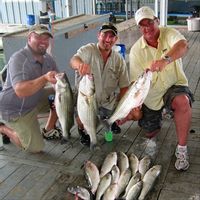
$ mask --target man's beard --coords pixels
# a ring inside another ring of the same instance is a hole
[[[45,55],[47,50],[43,48],[38,48],[38,51],[36,53],[39,55]]]

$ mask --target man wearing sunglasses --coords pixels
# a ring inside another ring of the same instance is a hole
[[[80,78],[86,74],[92,73],[94,75],[95,89],[98,108],[100,116],[102,119],[110,117],[114,110],[117,104],[117,102],[124,94],[126,92],[129,85],[130,84],[129,79],[127,67],[125,61],[121,55],[117,52],[113,51],[112,48],[118,39],[118,31],[115,25],[111,23],[104,23],[100,28],[97,35],[98,43],[90,43],[81,47],[77,52],[71,59],[71,64],[72,68],[76,70],[76,74],[77,76],[76,80],[80,80]],[[85,145],[89,146],[90,142],[90,138],[85,131],[83,125],[77,116],[78,131],[81,137],[81,143]],[[129,115],[129,119],[133,119],[137,120],[140,115],[140,110],[138,114],[137,109],[136,109]],[[121,132],[120,127],[114,122],[111,127],[112,132],[116,134]],[[117,94],[119,89],[119,95]]]
[[[132,47],[130,53],[130,77],[131,81],[135,81],[140,74],[145,70],[150,69],[153,73],[151,87],[142,107],[143,117],[139,120],[139,124],[146,132],[146,137],[151,138],[158,134],[161,128],[161,121],[163,116],[167,116],[173,118],[175,124],[178,143],[175,154],[177,159],[175,163],[176,170],[187,170],[189,166],[189,162],[187,148],[187,141],[190,125],[192,112],[191,109],[191,104],[193,100],[193,96],[188,87],[188,81],[183,70],[182,61],[182,57],[188,52],[188,45],[186,40],[182,34],[173,28],[159,26],[159,20],[155,15],[154,11],[150,8],[145,6],[140,8],[135,14],[135,21],[138,26],[142,36]]]

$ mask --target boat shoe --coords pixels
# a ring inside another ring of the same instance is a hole
[[[121,129],[117,124],[115,121],[111,126],[111,130],[114,134],[118,134],[121,133]]]
[[[78,128],[78,132],[80,136],[80,142],[82,145],[90,147],[90,138],[88,134],[86,134],[84,129],[82,129]]]
[[[61,139],[62,137],[62,131],[57,127],[55,127],[55,128],[48,131],[45,130],[45,128],[42,128],[41,134],[42,132],[43,138],[44,138],[48,140]]]

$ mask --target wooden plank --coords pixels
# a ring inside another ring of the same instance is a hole
[[[0,159],[1,166],[0,171],[0,183],[4,183],[2,182],[4,181],[15,171],[20,167],[20,164],[19,164],[12,162],[5,161]],[[1,190],[1,184],[0,186],[0,192]]]
[[[77,179],[77,175],[67,174],[62,173],[58,178],[56,178],[54,182],[47,192],[45,193],[41,199],[42,200],[58,199],[67,200],[73,199],[74,200],[73,196],[71,195],[67,192],[67,188],[71,183]]]
[[[12,174],[9,174],[9,175],[0,185],[0,199],[3,199],[9,192],[11,190],[28,175],[33,168],[32,166],[25,165],[21,164],[23,165],[19,165],[21,166],[15,170]],[[17,167],[19,166],[18,164]],[[10,173],[10,171],[8,172]]]
[[[56,169],[51,169],[41,178],[40,179],[24,196],[22,199],[25,200],[32,200],[41,199],[42,197],[48,190],[52,185],[57,177],[59,177],[59,171],[55,170]]]
[[[162,189],[159,196],[159,200],[196,200],[200,199],[200,196],[198,192],[196,192],[192,194],[188,194],[184,192],[184,190],[180,192],[174,191],[163,189]]]
[[[3,168],[7,163],[8,165],[8,161],[0,160],[0,169]]]
[[[35,184],[39,184],[38,183],[42,177],[46,174],[49,169],[38,167],[40,168],[37,167],[33,168],[31,172],[20,182],[7,194],[6,199],[12,199],[19,200],[23,199],[23,198],[29,190],[31,190],[32,186],[33,188]]]
[[[185,181],[184,182],[180,182],[175,180],[172,182],[171,183],[172,179],[170,182],[166,182],[163,188],[168,190],[178,192],[180,193],[184,191],[184,193],[189,194],[198,194],[198,193],[200,190],[200,184],[189,183]]]

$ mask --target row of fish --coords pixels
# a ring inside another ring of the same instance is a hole
[[[131,200],[141,200],[145,199],[150,190],[152,189],[157,178],[160,174],[162,169],[161,165],[155,165],[150,168],[151,160],[149,156],[145,156],[140,161],[134,153],[127,155],[123,152],[110,152],[104,160],[102,165],[100,169],[91,161],[86,161],[84,165],[85,176],[89,187],[77,186],[68,188],[68,191],[84,200],[112,200],[116,199]]]
[[[86,75],[82,77],[79,83],[78,95],[77,104],[77,109],[79,117],[84,126],[84,128],[90,137],[90,149],[94,150],[98,148],[96,131],[98,118],[97,105],[95,91],[94,79],[93,75]],[[68,140],[70,137],[70,130],[74,124],[74,103],[72,90],[69,82],[65,73],[57,73],[56,78],[57,82],[55,86],[56,95],[55,96],[55,106],[58,117],[63,133],[63,142]],[[109,127],[114,121],[125,118],[132,109],[141,105],[146,97],[148,93],[150,87],[150,83],[152,78],[152,72],[148,71],[142,74],[129,88],[128,90],[118,103],[118,105],[113,114],[109,119],[107,119],[105,124]]]

